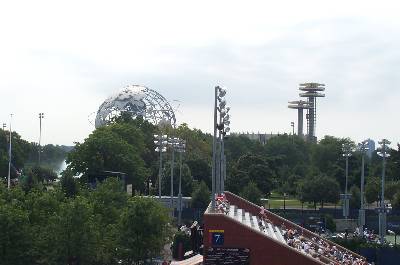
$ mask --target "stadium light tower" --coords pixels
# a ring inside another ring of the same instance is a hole
[[[293,109],[297,109],[298,111],[298,123],[297,121],[298,126],[297,133],[299,137],[302,137],[303,135],[303,112],[304,109],[308,109],[307,110],[312,108],[310,104],[306,101],[300,100],[296,101],[289,101],[288,104],[289,102],[288,108]]]
[[[315,137],[316,119],[316,98],[319,97],[325,97],[325,94],[319,92],[326,90],[325,89],[325,84],[315,83],[302,83],[304,84],[300,84],[299,90],[303,91],[305,91],[300,93],[300,97],[304,97],[308,98],[308,103],[310,107],[307,111],[307,126],[308,140],[311,141],[315,142],[316,141]]]
[[[345,173],[345,192],[343,196],[342,194],[343,202],[343,214],[346,220],[347,218],[348,220],[349,212],[349,204],[350,194],[348,194],[348,160],[349,158],[352,154],[352,148],[350,144],[349,143],[346,143],[342,144],[342,150],[343,154],[342,154],[345,158],[346,162]]]
[[[174,212],[173,197],[173,189],[174,171],[174,165],[175,155],[175,151],[179,143],[180,139],[175,137],[171,137],[173,138],[170,138],[168,143],[171,147],[171,153],[172,151],[171,160],[171,190],[170,188],[171,193],[170,204],[171,206],[172,216],[174,216]]]
[[[386,212],[384,192],[385,184],[385,176],[386,162],[386,158],[390,156],[389,151],[389,146],[388,146],[391,142],[386,139],[382,139],[379,143],[381,145],[378,149],[378,155],[382,157],[382,172],[381,193],[381,197],[379,215],[379,232],[380,240],[381,244],[383,244],[385,240],[386,232]]]
[[[181,225],[182,207],[182,156],[183,154],[186,150],[186,141],[184,140],[179,140],[177,145],[176,150],[179,154],[180,164],[179,184],[178,201],[179,205],[178,206],[178,223],[179,227]]]
[[[13,114],[10,114],[9,134],[9,158],[8,169],[7,186],[9,190],[11,186],[11,168],[12,150],[12,120]]]
[[[364,204],[365,193],[364,189],[365,183],[365,173],[364,169],[365,157],[366,153],[369,149],[368,144],[368,140],[365,140],[358,144],[358,148],[361,154],[361,159],[362,163],[361,168],[361,172],[360,197],[360,202],[359,219],[360,235],[364,236],[363,235],[363,227],[365,224],[365,202]]]
[[[169,136],[160,134],[158,135],[154,135],[155,140],[154,143],[156,146],[155,151],[158,152],[159,152],[159,177],[158,181],[159,187],[159,199],[161,199],[161,193],[162,181],[161,183],[162,175],[162,153],[167,151],[166,150],[166,149],[168,137]]]
[[[39,113],[39,140],[38,144],[39,143],[38,160],[38,164],[40,167],[41,159],[41,143],[42,127],[42,120],[44,117],[44,113]]]
[[[221,124],[218,124],[218,117],[217,113],[224,114],[223,117],[227,114],[225,107],[226,107],[226,102],[224,98],[226,94],[226,89],[219,86],[216,86],[214,90],[214,120],[213,124],[214,130],[213,135],[213,139],[212,174],[212,184],[211,201],[212,211],[215,211],[215,197],[217,190],[218,192],[219,184],[217,181],[219,175],[218,171],[219,171],[217,163],[217,141],[218,143],[217,134],[217,130],[220,131],[221,129]]]

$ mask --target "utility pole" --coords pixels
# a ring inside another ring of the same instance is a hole
[[[9,132],[9,158],[8,171],[7,186],[9,190],[11,186],[11,168],[12,150],[12,120],[13,114],[10,114],[10,123],[9,127],[10,131]]]
[[[39,136],[39,144],[38,159],[38,164],[40,167],[41,159],[41,141],[42,125],[42,120],[44,117],[44,113],[39,113],[40,128],[38,129],[40,129]]]

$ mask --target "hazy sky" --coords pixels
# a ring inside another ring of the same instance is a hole
[[[170,100],[179,100],[178,123],[185,122],[194,127],[210,132],[212,128],[213,86],[222,84],[228,88],[227,101],[231,108],[231,131],[291,132],[290,121],[296,121],[297,112],[287,108],[287,101],[298,99],[298,83],[312,81],[326,83],[326,97],[318,101],[317,136],[330,135],[341,137],[348,136],[357,141],[368,137],[376,140],[386,137],[394,143],[400,142],[399,108],[400,90],[397,86],[400,82],[400,5],[393,1],[203,1],[149,1],[54,1],[13,1],[0,2],[0,123],[9,122],[9,114],[13,113],[13,129],[30,141],[37,141],[39,133],[38,112],[44,112],[43,129],[43,143],[71,144],[75,141],[82,141],[95,128],[89,121],[104,99],[129,84],[141,84],[157,91]]]

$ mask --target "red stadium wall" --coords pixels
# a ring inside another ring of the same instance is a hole
[[[211,240],[211,233],[208,231],[217,230],[224,230],[224,244],[220,247],[229,248],[246,248],[250,249],[250,265],[291,265],[295,264],[304,265],[308,265],[325,264],[300,253],[286,245],[267,237],[260,232],[254,230],[227,216],[220,214],[204,213],[204,265],[211,264],[207,260],[207,251],[208,247],[212,247]]]

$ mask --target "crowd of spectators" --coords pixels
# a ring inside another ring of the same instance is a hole
[[[330,261],[329,265],[330,264],[335,265],[367,265],[368,263],[365,259],[354,255],[350,252],[336,246],[321,238],[317,237],[308,238],[304,235],[303,230],[299,231],[299,230],[295,228],[291,228],[287,229],[283,222],[280,227],[283,236],[286,242],[289,246],[314,258],[321,260],[324,258]],[[264,230],[266,229],[261,220],[264,220],[265,223],[270,223],[274,226],[276,225],[268,219],[266,215],[264,207],[261,207],[259,224],[261,229]]]
[[[228,214],[229,213],[230,205],[224,193],[217,195],[216,198],[216,208],[218,213]]]

